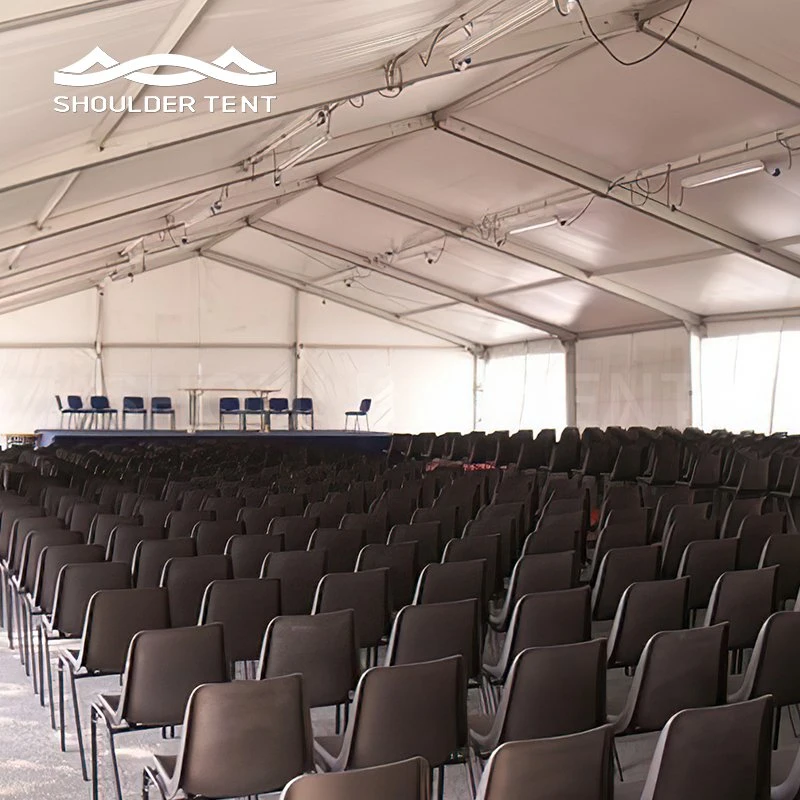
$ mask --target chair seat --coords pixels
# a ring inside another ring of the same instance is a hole
[[[366,416],[367,412],[357,411],[346,411],[345,414],[347,416]]]
[[[344,735],[331,735],[327,736],[315,737],[314,742],[314,748],[315,754],[322,763],[329,769],[333,767],[341,752],[344,739]]]

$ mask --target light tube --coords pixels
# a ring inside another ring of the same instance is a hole
[[[284,162],[278,165],[277,170],[278,173],[285,171],[316,151],[328,143],[331,138],[330,134],[325,134],[294,153]]]
[[[319,115],[324,112],[315,111],[311,116],[293,124],[278,132],[260,149],[244,161],[246,168],[260,162],[266,155],[274,150],[282,143],[298,135],[308,129],[323,122],[324,118]]]
[[[545,228],[559,224],[560,220],[556,217],[543,220],[509,230],[507,235],[512,235]]]
[[[688,189],[695,188],[762,171],[766,168],[762,160],[755,160],[719,168],[702,173],[685,177],[681,181],[681,186]]]

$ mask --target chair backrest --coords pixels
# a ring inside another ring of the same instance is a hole
[[[211,521],[214,514],[210,511],[195,509],[190,510],[186,509],[170,511],[166,520],[167,534],[167,538],[171,539],[176,538],[185,538],[191,535],[197,523],[203,521]]]
[[[408,606],[401,609],[395,618],[387,649],[385,662],[387,666],[431,661],[455,655],[461,655],[467,678],[477,677],[480,673],[481,641],[480,612],[476,598],[459,601]]]
[[[525,538],[522,548],[522,555],[530,555],[544,553],[553,553],[569,551],[579,551],[583,546],[582,521],[584,513],[579,511],[570,513],[554,515],[541,520],[534,531]]]
[[[88,538],[94,518],[105,510],[98,503],[84,502],[78,502],[73,506],[71,515],[68,521],[70,530],[81,532],[87,540]]]
[[[341,519],[346,512],[346,503],[319,501],[309,503],[304,512],[304,516],[317,518],[319,526],[325,528],[336,528],[340,526]],[[356,528],[359,526],[348,526],[348,528]]]
[[[648,543],[647,531],[634,523],[619,523],[612,521],[601,530],[598,536],[592,558],[590,579],[592,583],[596,581],[600,565],[604,557],[609,550],[633,547],[641,547]]]
[[[418,572],[429,563],[435,563],[440,560],[444,546],[441,534],[441,524],[435,520],[430,522],[413,522],[409,524],[400,524],[392,526],[387,539],[388,544],[396,544],[414,542],[417,546],[417,559],[416,564]],[[423,511],[428,509],[417,509]],[[415,511],[415,519],[417,515]]]
[[[262,566],[261,577],[278,578],[281,582],[281,608],[284,615],[310,614],[317,585],[326,571],[326,551],[322,550],[303,551],[271,552],[266,555]]]
[[[457,532],[463,530],[463,524],[460,519],[463,512],[461,506],[457,504],[435,504],[431,508],[417,508],[412,515],[411,524],[418,524],[434,522],[439,524],[439,532],[440,554],[446,541],[456,537]]]
[[[108,562],[98,563],[73,563],[63,566],[58,576],[50,622],[53,629],[66,636],[76,638],[82,635],[88,603],[93,594],[102,589],[125,589],[130,587],[130,571],[125,564]]]
[[[628,547],[609,550],[602,559],[593,591],[592,602],[592,617],[597,620],[612,620],[624,592],[633,582],[655,581],[657,579],[660,560],[660,544],[635,547]]]
[[[178,557],[182,558],[195,556],[196,552],[195,540],[188,537],[179,539],[142,540],[135,547],[132,565],[132,574],[135,588],[157,587],[161,585],[161,580],[164,566],[170,559]]]
[[[51,613],[55,602],[56,588],[61,570],[66,564],[93,563],[103,562],[104,558],[103,549],[98,546],[79,544],[46,546],[40,554],[37,566],[37,573],[33,598],[35,605],[39,607],[47,614]]]
[[[517,540],[517,519],[513,516],[491,517],[468,521],[464,527],[463,538],[469,538],[483,536],[499,536],[501,540],[500,553],[500,560],[495,569],[499,570],[503,577],[510,575],[514,562],[514,558],[518,549]]]
[[[484,560],[430,564],[423,569],[418,581],[413,604],[439,603],[449,602],[473,598],[477,599],[482,614],[486,603],[486,566]]]
[[[787,529],[787,514],[780,512],[746,515],[740,524],[737,534],[739,545],[737,556],[737,570],[755,569],[758,565],[763,548],[770,537],[786,533]]]
[[[203,595],[199,619],[200,625],[216,622],[223,624],[226,657],[229,665],[241,661],[254,661],[258,659],[267,625],[280,614],[280,582],[273,579],[248,579],[214,580],[208,584]]]
[[[298,397],[293,400],[292,406],[292,410],[297,413],[313,413],[313,400],[309,397]]]
[[[224,555],[198,555],[187,557],[173,557],[164,564],[160,585],[167,588],[169,592],[170,615],[172,626],[181,627],[197,624],[204,594],[208,585],[214,580],[227,580],[231,575],[230,559]]]
[[[702,518],[684,523],[678,522],[668,527],[663,542],[661,570],[661,577],[669,579],[676,577],[685,548],[690,542],[716,539],[717,527],[715,520]]]
[[[194,526],[191,536],[196,540],[197,554],[201,555],[224,554],[227,543],[232,537],[242,534],[242,528],[241,523],[230,520],[220,520],[218,521],[200,521]]]
[[[243,507],[243,499],[237,496],[229,497],[208,496],[202,501],[201,510],[213,513],[213,519],[219,521],[232,521],[236,520],[239,510]]]
[[[140,396],[125,396],[123,399],[123,409],[126,411],[140,411],[144,410],[144,399]]]
[[[83,402],[81,396],[75,395],[68,395],[67,400],[68,408],[73,411],[82,410],[83,408]]]
[[[238,397],[224,397],[219,399],[219,409],[220,413],[238,412],[240,409],[240,401]]]
[[[359,553],[365,543],[365,536],[363,530],[359,529],[318,528],[312,533],[308,546],[309,551],[321,550],[327,553],[327,571],[332,572],[352,572],[355,568]]]
[[[376,568],[363,571],[331,573],[324,575],[318,584],[312,610],[313,614],[323,614],[344,609],[352,609],[355,616],[356,639],[360,647],[377,647],[388,630],[390,618],[389,591],[389,568]]]
[[[651,636],[660,631],[683,629],[688,624],[688,603],[689,577],[675,579],[632,583],[624,592],[616,612],[609,637],[608,655],[610,667],[631,667],[637,664],[640,656]]]
[[[764,545],[758,564],[759,568],[779,565],[776,590],[776,600],[780,609],[787,600],[795,598],[800,590],[800,536],[779,534],[779,535],[769,537]]]
[[[268,411],[275,413],[286,413],[289,409],[289,402],[287,398],[281,397],[272,397],[268,399]]]
[[[280,515],[276,509],[265,505],[257,507],[242,507],[237,514],[237,519],[243,524],[245,533],[249,535],[260,534],[265,534],[272,520]]]
[[[89,600],[77,662],[91,672],[112,673],[122,673],[130,644],[134,635],[143,630],[155,630],[168,628],[170,624],[167,590],[162,588],[134,589],[98,590]]]
[[[356,798],[380,798],[384,800],[430,800],[430,767],[424,758],[414,757],[409,759],[380,766],[337,773],[326,773],[303,775],[290,782],[285,788],[280,800],[352,800]]]
[[[112,561],[118,561],[132,564],[136,547],[140,541],[149,540],[159,540],[164,538],[164,529],[157,526],[144,526],[136,524],[127,524],[123,523],[116,526],[110,534],[106,548],[106,559]]]
[[[165,500],[157,500],[150,498],[143,498],[139,504],[138,513],[142,520],[143,526],[155,526],[166,527],[167,518],[173,510],[173,504]]]
[[[172,411],[172,402],[171,397],[165,396],[157,396],[151,398],[151,410],[159,412]]]
[[[281,790],[290,779],[313,769],[313,749],[310,716],[305,702],[303,682],[298,674],[265,681],[240,681],[224,684],[201,685],[194,690],[187,705],[181,747],[168,791],[174,796],[181,792],[190,797],[244,797]]]
[[[92,409],[96,411],[104,411],[110,409],[110,404],[108,398],[105,396],[99,395],[95,395],[90,397],[90,404]]]
[[[426,759],[433,768],[450,760],[451,755],[467,744],[466,688],[460,656],[452,656],[441,660],[396,666],[373,668],[364,673],[358,685],[338,764],[345,769],[354,769],[394,762],[418,755]]]
[[[606,721],[606,639],[597,639],[584,642],[523,650],[515,659],[508,676],[492,729],[486,735],[482,748],[488,751],[507,741],[544,738],[571,734],[599,726]],[[569,692],[563,693],[553,690],[559,684],[570,686]]]
[[[761,497],[754,498],[750,497],[734,499],[726,511],[721,524],[720,536],[723,538],[734,537],[737,535],[741,523],[745,516],[752,514],[762,514],[765,498]]]
[[[587,585],[570,589],[523,595],[515,604],[501,652],[496,666],[487,668],[493,676],[503,682],[514,659],[522,650],[534,647],[546,647],[587,641],[591,635],[591,590]]]
[[[614,723],[616,733],[632,733],[660,730],[673,714],[685,709],[723,704],[726,700],[727,674],[728,624],[724,623],[714,626],[656,633],[648,642],[637,667],[625,706]]]
[[[390,608],[395,611],[412,602],[416,581],[417,542],[411,542],[388,544],[369,544],[362,548],[359,554],[355,569],[358,571],[388,568],[389,594]]]
[[[89,538],[89,543],[96,544],[107,547],[112,532],[119,524],[136,525],[140,522],[138,517],[128,517],[117,514],[99,513],[94,518],[90,529]]]
[[[289,551],[306,550],[312,533],[318,526],[318,519],[297,515],[275,517],[268,525],[267,532],[272,535],[282,535],[284,542],[284,550]]]
[[[730,628],[728,645],[730,649],[739,649],[752,647],[764,622],[774,610],[776,581],[779,567],[773,566],[761,569],[743,570],[723,573],[717,580],[711,595],[705,621],[705,625],[713,625],[725,621],[729,622]]]
[[[262,397],[246,397],[244,403],[244,410],[249,412],[258,413],[262,413],[264,410],[264,401]]]
[[[366,414],[370,411],[372,400],[367,398],[361,400],[359,407],[359,411],[364,414]]]
[[[120,699],[115,718],[144,726],[164,726],[181,724],[190,695],[198,685],[225,682],[227,677],[222,624],[209,624],[200,626],[141,631],[133,637],[127,656]]]
[[[561,737],[505,743],[494,751],[485,768],[478,792],[478,800],[529,800],[531,787],[536,786],[537,800],[611,800],[613,796],[612,751],[613,736],[611,725],[606,725],[592,730]]]
[[[734,570],[735,566],[738,543],[736,539],[716,539],[690,542],[684,550],[678,570],[678,577],[688,575],[690,578],[689,609],[707,608],[713,588],[719,576],[725,572]]]
[[[770,697],[762,697],[751,701],[709,708],[696,708],[679,712],[670,719],[659,738],[641,796],[642,800],[749,800],[767,800],[770,796],[770,738],[769,734],[772,706]]]
[[[46,547],[65,545],[74,545],[82,543],[82,537],[80,533],[58,529],[56,530],[32,531],[27,535],[22,547],[23,555],[19,573],[22,588],[32,594],[35,590],[39,569],[39,560],[42,552]]]
[[[264,559],[268,553],[283,551],[283,539],[282,535],[263,534],[261,535],[236,535],[229,538],[225,547],[225,554],[231,558],[233,578],[259,578]]]
[[[486,565],[486,587],[489,594],[494,595],[502,590],[504,576],[501,570],[501,560],[502,540],[499,534],[482,536],[470,536],[460,539],[454,539],[447,543],[442,558],[442,563],[446,563],[462,561],[484,560]]]
[[[257,677],[261,679],[298,673],[302,675],[306,702],[311,708],[347,703],[351,692],[355,689],[360,673],[360,664],[354,614],[352,608],[339,611],[308,616],[280,616],[273,619],[267,627],[260,656]]]

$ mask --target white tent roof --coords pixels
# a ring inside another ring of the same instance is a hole
[[[448,56],[464,42],[464,24],[478,37],[525,3],[520,0],[396,0],[265,4],[256,0],[5,0],[0,9],[0,77],[4,98],[0,150],[0,313],[40,303],[144,270],[151,271],[203,255],[208,259],[471,348],[556,336],[563,340],[800,311],[800,173],[791,162],[800,141],[800,65],[796,44],[800,7],[794,0],[775,0],[767,10],[752,0],[694,0],[680,26],[656,55],[634,66],[622,67],[593,39],[576,6],[563,18],[553,10],[475,53],[468,69],[456,72]],[[53,86],[52,72],[77,61],[98,46],[120,62],[150,53],[176,53],[210,62],[231,46],[278,73],[276,86],[240,90],[213,79],[180,89],[144,86],[122,77],[92,90]],[[594,28],[618,57],[631,60],[649,53],[670,34],[684,7],[674,0],[582,0]],[[271,113],[55,113],[53,97],[72,92],[130,97],[136,110],[151,96],[274,93]],[[275,180],[275,165],[319,135],[305,130],[245,171],[241,165],[279,131],[327,107],[332,140]],[[682,177],[755,159],[765,162],[765,171],[681,192]],[[512,235],[510,231],[555,216],[564,223]],[[224,201],[220,214],[203,213],[217,197]]]

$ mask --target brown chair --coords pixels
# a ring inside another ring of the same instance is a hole
[[[170,559],[179,557],[183,558],[195,556],[196,552],[194,540],[188,537],[180,539],[171,539],[143,540],[138,543],[134,551],[132,569],[133,583],[136,588],[148,588],[160,586],[161,578],[164,566]]]
[[[717,534],[716,520],[701,518],[685,523],[677,523],[668,527],[662,544],[661,577],[665,579],[671,579],[677,576],[683,554],[687,546],[693,541],[707,541],[715,539]]]
[[[763,548],[770,537],[785,534],[787,530],[787,517],[785,513],[773,512],[774,513],[748,515],[744,517],[737,533],[739,544],[736,570],[757,569]]]
[[[500,550],[500,559],[496,569],[502,578],[508,577],[511,573],[518,548],[517,539],[517,521],[515,516],[488,518],[466,522],[463,533],[463,538],[470,538],[480,536],[500,536],[501,543]]]
[[[486,568],[483,560],[452,562],[444,564],[431,564],[425,567],[420,575],[415,593],[414,604],[444,603],[473,598],[478,600],[482,615],[486,606]]]
[[[265,578],[278,578],[281,582],[281,607],[283,615],[293,615],[310,614],[312,607],[317,585],[326,571],[326,552],[322,550],[307,551],[269,552],[264,559],[260,577]]]
[[[612,549],[620,549],[647,546],[647,531],[637,526],[626,523],[616,523],[612,522],[600,531],[592,555],[590,566],[590,582],[593,586],[597,579],[601,563],[607,552]]]
[[[709,626],[724,622],[729,622],[728,649],[734,651],[735,662],[735,672],[740,670],[744,649],[753,647],[762,625],[775,609],[775,591],[778,568],[774,566],[767,568],[723,573],[717,580],[712,592],[704,624]]]
[[[575,512],[570,514],[562,514],[542,519],[535,530],[527,535],[523,543],[521,554],[528,555],[569,551],[581,552],[584,546],[582,527],[583,512]]]
[[[660,560],[660,544],[609,550],[602,560],[593,590],[592,601],[592,617],[599,621],[613,619],[623,594],[632,583],[657,580]]]
[[[434,521],[423,523],[414,522],[410,524],[393,526],[388,535],[387,544],[394,544],[415,543],[417,547],[416,570],[417,575],[428,563],[435,563],[440,560],[444,547],[444,542],[442,542],[439,523]]]
[[[430,766],[423,758],[415,757],[409,759],[380,766],[344,772],[303,775],[290,782],[283,791],[280,800],[353,800],[357,798],[380,798],[384,800],[430,800]]]
[[[774,713],[772,745],[774,749],[778,748],[782,708],[800,703],[800,614],[794,611],[781,611],[768,617],[758,634],[751,658],[743,675],[729,677],[728,688],[728,703],[735,703],[767,695],[772,695]]]
[[[194,690],[188,702],[183,725],[184,733],[178,756],[156,755],[154,767],[145,768],[143,779],[143,797],[147,800],[151,786],[155,786],[164,800],[180,797],[237,797],[279,791],[294,777],[313,769],[313,749],[310,718],[304,695],[303,680],[298,674],[268,680],[201,685]]]
[[[322,550],[327,553],[327,572],[354,572],[359,553],[366,543],[363,531],[359,529],[318,528],[312,534],[308,544],[308,551]]]
[[[120,524],[113,529],[110,535],[106,550],[106,560],[122,562],[132,565],[137,545],[142,541],[163,539],[165,535],[164,529],[157,526],[148,526],[124,524]]]
[[[312,614],[323,614],[344,609],[352,609],[355,616],[356,637],[360,648],[366,648],[372,651],[376,662],[378,647],[388,631],[390,620],[390,576],[387,567],[348,573],[330,573],[322,577],[317,588],[312,610]]]
[[[121,524],[132,525],[140,525],[138,517],[130,517],[117,514],[99,513],[94,518],[91,525],[88,540],[88,544],[98,544],[102,546],[107,547],[111,534],[116,527]]]
[[[85,765],[85,754],[76,682],[81,679],[122,673],[130,643],[134,635],[143,630],[156,630],[170,627],[167,591],[162,588],[101,590],[92,595],[88,603],[81,641],[78,649],[68,648],[60,653],[58,661],[58,679],[61,751],[66,753],[66,740],[64,674],[65,669],[69,682],[77,738],[82,761]]]
[[[749,701],[716,707],[682,710],[671,718],[660,735],[647,777],[639,795],[638,786],[630,786],[618,799],[635,797],[639,800],[669,800],[674,797],[683,800],[768,800],[770,796],[770,769],[769,732],[771,700],[768,696]]]
[[[462,657],[467,679],[476,681],[480,675],[481,631],[479,608],[475,598],[458,601],[407,606],[400,610],[395,619],[386,653],[385,665],[390,666],[431,661],[455,655]]]
[[[365,535],[365,542],[368,544],[377,544],[384,543],[386,539],[388,527],[388,523],[386,515],[380,511],[375,513],[347,513],[342,516],[338,524],[341,529],[355,529],[362,530]]]
[[[721,539],[690,542],[685,549],[678,570],[678,577],[688,576],[690,580],[689,601],[689,608],[694,617],[697,609],[702,609],[708,606],[712,591],[719,576],[726,572],[734,570],[738,543],[736,539]]]
[[[202,510],[212,513],[214,521],[235,521],[239,511],[243,505],[243,500],[239,497],[220,497],[210,496],[205,498],[201,506]]]
[[[591,635],[591,592],[588,586],[562,590],[523,595],[516,603],[497,662],[484,661],[483,670],[493,685],[503,684],[516,656],[525,649],[571,644],[589,640]]]
[[[203,521],[209,521],[213,520],[213,514],[209,511],[193,510],[176,510],[170,512],[166,520],[167,536],[169,539],[190,537],[197,523]]]
[[[220,623],[223,627],[226,658],[233,678],[236,662],[258,661],[265,632],[271,620],[280,615],[280,582],[274,579],[245,579],[215,580],[208,584],[203,595],[198,624]]]
[[[785,607],[786,601],[795,599],[800,589],[800,535],[780,535],[769,537],[764,546],[757,567],[762,568],[779,565],[776,590],[776,600],[779,611]]]
[[[191,536],[196,540],[197,556],[210,555],[219,555],[224,554],[228,541],[233,537],[242,534],[242,528],[240,523],[230,520],[222,520],[218,521],[202,521],[197,523],[192,530]]]
[[[118,800],[123,800],[116,751],[116,736],[123,733],[180,725],[184,720],[185,708],[194,689],[199,685],[225,682],[227,678],[222,625],[216,624],[200,626],[142,631],[133,636],[127,655],[120,694],[100,694],[91,706],[92,798],[98,799],[98,765],[97,728],[100,721],[105,724],[109,738],[111,763],[113,768]]]
[[[245,534],[250,535],[259,535],[267,533],[268,528],[272,520],[279,516],[276,509],[268,506],[252,507],[245,505],[245,507],[240,508],[237,515],[237,520],[243,525]]]
[[[514,607],[522,596],[529,594],[558,591],[572,588],[577,585],[579,568],[577,551],[556,552],[522,556],[516,563],[510,579],[503,606],[490,614],[490,623],[495,630],[503,631],[508,627]]]
[[[168,589],[171,623],[173,627],[186,627],[197,623],[204,594],[208,585],[213,581],[226,580],[231,577],[231,567],[229,558],[224,555],[205,555],[207,556],[176,557],[169,559],[164,566],[160,585]]]
[[[656,633],[648,642],[640,659],[624,706],[619,714],[609,714],[609,721],[613,726],[615,736],[620,736],[661,730],[675,713],[685,709],[725,704],[726,698],[727,657],[727,623],[709,627]],[[618,769],[622,777],[622,766],[618,760]]]
[[[611,767],[612,733],[609,724],[595,729],[570,735],[551,738],[509,742],[496,749],[487,763],[478,791],[477,800],[531,800],[531,787],[536,787],[536,800],[613,800],[614,781]]]
[[[343,735],[318,737],[315,742],[316,763],[325,770],[336,772],[391,763],[418,755],[426,759],[432,768],[439,768],[439,794],[443,797],[444,765],[464,760],[468,739],[466,712],[466,682],[463,676],[461,656],[454,656],[436,661],[387,667],[377,667],[366,671],[359,681],[348,726]]]
[[[417,542],[406,542],[391,544],[367,544],[360,552],[355,566],[356,571],[360,571],[384,568],[389,569],[389,586],[390,608],[393,612],[412,602],[417,576],[416,566],[417,554]]]
[[[438,523],[440,549],[438,559],[445,542],[456,537],[458,531],[463,531],[463,522],[460,526],[461,508],[457,505],[435,505],[429,508],[418,508],[414,513],[411,520],[412,525],[431,523]]]
[[[647,643],[654,634],[660,631],[678,630],[686,627],[688,622],[688,603],[689,577],[677,579],[633,583],[624,591],[615,615],[608,641],[608,667],[635,668]]]
[[[167,519],[174,508],[173,503],[163,500],[157,500],[150,498],[143,498],[140,502],[137,511],[141,519],[144,526],[155,526],[167,528]],[[188,531],[185,535],[189,535]]]
[[[227,541],[224,552],[231,558],[233,578],[259,578],[264,559],[268,553],[283,551],[283,539],[282,535],[263,534],[261,535],[234,535]]]
[[[737,536],[741,523],[746,516],[751,515],[758,515],[763,513],[764,506],[766,498],[762,497],[744,497],[734,499],[728,507],[723,517],[720,530],[720,538],[733,538]]]
[[[343,705],[347,719],[351,693],[356,687],[361,671],[353,609],[345,609],[339,611],[308,616],[278,616],[268,625],[263,641],[257,672],[258,680],[298,673],[302,675],[305,699],[310,708],[336,706],[336,729],[338,733],[340,722],[340,710]]]
[[[486,759],[496,747],[506,742],[566,735],[594,728],[604,723],[606,718],[606,639],[597,639],[580,643],[525,649],[517,655],[512,665],[495,715],[471,715],[469,719],[470,737],[478,758]],[[569,686],[569,691],[564,693],[554,690],[558,685]]]
[[[447,543],[442,558],[442,563],[447,563],[461,561],[483,560],[486,565],[486,585],[488,593],[493,596],[499,594],[503,587],[503,575],[501,571],[502,557],[502,537],[498,534],[467,536],[461,539],[454,539]]]
[[[81,501],[73,506],[71,512],[66,521],[69,530],[80,532],[87,544],[94,519],[99,513],[107,513],[109,509],[96,503]]]
[[[338,528],[342,518],[347,511],[346,500],[343,502],[341,500],[333,502],[323,501],[310,503],[305,510],[305,516],[314,517],[318,519],[318,527],[325,528]]]
[[[279,535],[283,537],[284,543],[283,549],[287,551],[293,551],[306,550],[313,532],[318,526],[318,519],[314,517],[307,517],[296,515],[275,517],[269,524],[267,532],[272,535]]]

